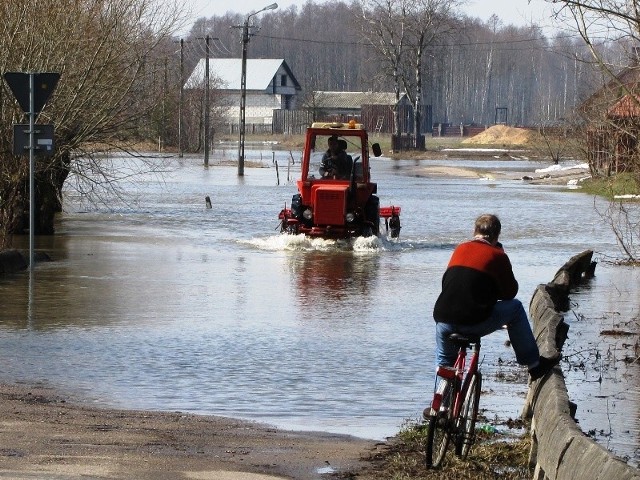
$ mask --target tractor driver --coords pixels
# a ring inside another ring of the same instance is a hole
[[[350,176],[350,163],[345,150],[341,147],[340,142],[337,136],[334,135],[328,138],[328,149],[323,156],[319,171],[322,178],[348,179]]]

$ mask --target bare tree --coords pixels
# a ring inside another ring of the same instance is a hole
[[[391,79],[396,101],[393,110],[394,132],[397,137],[401,134],[400,120],[397,105],[400,99],[402,87],[402,76],[404,59],[407,54],[406,31],[408,20],[408,7],[410,2],[406,0],[363,0],[360,4],[360,26],[361,34],[366,41],[372,45],[382,60],[383,68],[386,73]]]
[[[557,15],[570,19],[589,50],[594,61],[603,76],[604,86],[591,96],[580,108],[587,130],[585,151],[593,174],[621,174],[632,175],[637,188],[640,184],[640,145],[638,141],[640,130],[640,68],[637,52],[640,35],[640,0],[562,0],[557,2],[558,8]],[[621,249],[629,262],[638,262],[637,242],[640,237],[640,226],[637,203],[627,203],[622,199],[617,199],[612,191],[609,207],[600,215],[614,233]],[[618,55],[602,41],[602,37],[624,54]]]
[[[29,2],[0,2],[0,71],[45,72],[58,72],[62,74],[57,89],[39,118],[39,123],[54,123],[56,152],[52,157],[38,158],[36,164],[36,234],[52,234],[54,213],[60,211],[62,187],[72,171],[83,192],[95,191],[97,187],[111,187],[122,172],[99,160],[97,154],[112,149],[131,151],[133,144],[143,138],[153,138],[158,134],[150,119],[163,100],[161,89],[167,87],[164,79],[165,63],[157,61],[171,46],[171,33],[181,19],[176,10],[167,10],[147,0],[61,0],[54,2],[43,0],[33,0]],[[10,145],[12,124],[21,122],[23,114],[3,84],[0,100],[0,243],[5,247],[10,241],[9,234],[23,231],[25,227],[24,212],[28,211],[27,178],[23,159],[12,155]]]
[[[601,217],[610,227],[614,233],[619,247],[624,254],[627,262],[637,264],[640,260],[640,247],[638,243],[640,240],[640,218],[638,218],[639,210],[634,208],[634,204],[626,204],[621,200],[610,202],[606,211],[601,213]]]
[[[409,33],[409,42],[411,46],[411,54],[409,58],[409,63],[413,70],[413,76],[409,75],[403,76],[403,81],[407,94],[414,105],[414,135],[417,142],[422,133],[422,117],[423,83],[424,61],[428,47],[433,45],[436,41],[440,41],[455,31],[455,20],[457,7],[465,3],[464,0],[414,0],[411,4],[409,11],[410,24]]]
[[[425,123],[432,111],[433,120],[442,123],[465,123],[490,124],[495,121],[496,107],[507,107],[509,124],[528,125],[556,125],[573,107],[593,74],[582,60],[586,48],[581,42],[563,37],[547,38],[544,31],[535,25],[515,26],[493,19],[484,22],[477,18],[459,17],[457,9],[449,17],[448,32],[441,32],[423,51],[421,79],[423,83],[421,106],[425,111],[421,118],[423,130],[430,130]],[[371,91],[396,91],[401,98],[406,91],[401,75],[412,85],[416,84],[415,66],[416,40],[409,35],[410,15],[407,9],[419,7],[406,0],[363,0],[354,2],[316,3],[312,1],[267,13],[256,18],[256,28],[249,55],[256,57],[285,58],[304,90]],[[235,26],[242,23],[244,17],[236,13],[197,21],[190,34],[192,47],[197,44],[195,39],[207,33],[220,38],[215,56],[239,58],[241,46]]]
[[[413,105],[413,123],[416,148],[422,132],[424,74],[427,70],[425,64],[427,49],[437,41],[441,42],[446,36],[454,31],[455,27],[454,21],[456,8],[465,2],[460,0],[362,0],[361,4],[361,26],[362,34],[374,47],[383,60],[391,77],[397,101],[400,97],[401,89],[403,89]],[[399,121],[396,108],[394,118],[394,131],[399,135]]]

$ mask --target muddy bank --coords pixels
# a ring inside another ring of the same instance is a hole
[[[589,176],[589,172],[579,168],[574,169],[552,170],[544,172],[534,172],[526,171],[518,172],[514,171],[510,172],[505,172],[481,170],[477,170],[469,168],[452,166],[417,166],[414,170],[414,175],[429,177],[443,177],[474,178],[492,180],[505,180],[520,181],[536,185],[563,185],[576,184],[581,180]]]
[[[380,447],[376,442],[333,434],[283,431],[264,425],[220,417],[184,414],[179,412],[149,412],[94,408],[77,404],[50,389],[0,384],[0,478],[93,478],[154,480],[163,479],[182,479],[254,480],[270,478],[327,479],[326,473],[352,471],[360,468],[366,463],[362,460]]]

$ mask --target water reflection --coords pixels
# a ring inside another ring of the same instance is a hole
[[[344,303],[350,303],[349,311],[353,309],[353,305],[360,305],[366,314],[370,303],[366,300],[371,291],[376,289],[376,280],[379,269],[379,260],[378,253],[360,254],[347,251],[313,251],[309,252],[295,252],[288,256],[289,267],[291,274],[291,281],[296,293],[296,297],[300,304],[311,317],[321,317],[332,313],[344,311]]]
[[[494,210],[502,217],[504,241],[521,287],[519,295],[525,305],[538,284],[549,282],[562,263],[588,247],[608,255],[617,254],[616,240],[593,211],[593,198],[515,182],[416,177],[398,163],[374,158],[372,166],[383,203],[403,206],[403,229],[399,241],[341,245],[276,235],[277,213],[296,190],[294,185],[277,185],[274,168],[250,169],[239,183],[235,166],[202,168],[201,159],[187,158],[168,166],[162,182],[150,175],[131,185],[133,202],[125,205],[118,199],[97,206],[81,205],[74,196],[65,197],[65,211],[59,217],[56,237],[36,238],[36,247],[49,253],[54,261],[39,265],[35,272],[31,313],[28,300],[28,275],[0,279],[0,381],[46,382],[109,405],[230,415],[273,423],[281,427],[321,430],[378,438],[394,434],[405,420],[419,416],[432,383],[434,345],[431,312],[440,287],[441,276],[454,246],[469,237],[476,214]],[[514,358],[499,334],[486,341],[484,409],[489,417],[517,417],[524,401],[525,382],[503,382],[493,373],[499,357]],[[630,290],[619,295],[615,269],[609,282],[597,268],[594,291],[599,296],[587,310],[608,319],[618,306],[637,313],[639,292]],[[604,338],[580,324],[570,330],[570,341],[589,337],[606,353]],[[637,418],[638,401],[630,406],[611,396],[611,405]],[[623,379],[637,368],[637,363],[616,371]],[[637,278],[622,278],[626,286],[640,283]],[[206,209],[204,195],[211,195],[212,209]],[[606,404],[593,407],[606,413]],[[593,386],[590,368],[586,380]]]
[[[640,270],[632,267],[615,266],[601,262],[596,268],[596,277],[582,285],[571,295],[572,309],[565,317],[569,327],[569,337],[564,349],[565,360],[563,367],[571,400],[577,404],[576,416],[583,431],[636,467],[640,464],[640,453],[637,447],[640,443],[640,380],[638,359],[640,354],[638,339],[640,332]]]

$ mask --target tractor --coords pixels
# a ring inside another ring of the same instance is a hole
[[[279,214],[281,232],[331,239],[342,239],[364,236],[379,236],[381,219],[385,221],[386,230],[391,237],[398,237],[400,230],[400,206],[381,207],[377,192],[377,184],[371,181],[370,173],[368,133],[362,125],[352,120],[347,123],[314,123],[307,129],[301,167],[301,176],[297,183],[298,194],[293,195],[290,207],[285,207]],[[381,156],[380,144],[374,143],[370,148],[375,157]]]

